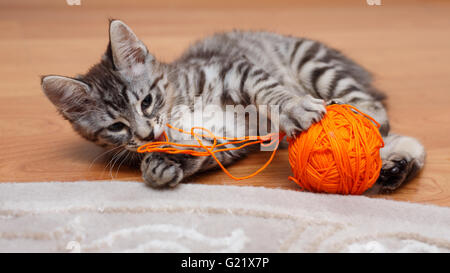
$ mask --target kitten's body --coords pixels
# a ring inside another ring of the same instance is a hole
[[[211,36],[191,46],[183,56],[171,64],[164,64],[156,61],[143,44],[126,25],[119,21],[112,21],[110,28],[110,45],[100,64],[96,65],[85,75],[76,80],[55,76],[43,77],[43,89],[50,99],[81,135],[103,146],[112,147],[122,146],[132,152],[140,145],[160,137],[166,123],[188,130],[193,125],[186,120],[198,109],[195,98],[199,98],[204,106],[216,105],[219,109],[226,110],[226,105],[261,106],[276,106],[279,111],[279,129],[291,136],[307,128],[314,122],[320,120],[325,113],[324,102],[349,103],[375,118],[381,125],[380,131],[385,138],[386,147],[382,149],[383,169],[378,183],[385,189],[392,190],[413,177],[423,165],[425,152],[419,142],[412,138],[389,134],[389,124],[385,109],[382,103],[383,95],[372,87],[369,73],[338,52],[314,41],[263,32],[243,32],[237,31]],[[215,163],[211,158],[152,153],[146,155],[141,164],[144,180],[153,186],[175,185],[192,174],[215,167]],[[213,119],[204,119],[200,125],[219,135],[238,136],[243,132],[249,133],[246,122],[235,117],[222,124]],[[250,151],[249,148],[217,154],[223,164],[230,164]],[[171,140],[186,142],[179,133],[169,130]],[[188,107],[177,110],[181,104]]]

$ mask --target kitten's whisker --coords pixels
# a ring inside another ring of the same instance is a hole
[[[113,163],[110,167],[110,171],[109,169],[111,179],[114,179],[113,175],[113,171],[114,167],[116,164],[120,159],[124,153],[126,153],[127,150],[124,150],[120,151],[120,152],[116,154],[115,159],[113,162]]]
[[[102,173],[102,177],[105,171],[112,163],[115,159],[118,154],[124,150],[120,150],[122,151],[116,151],[116,153],[110,158],[108,162],[103,169]],[[124,147],[123,146],[123,145],[120,146],[116,148]]]
[[[125,149],[126,153],[119,165],[116,172],[115,177],[116,179],[118,174],[118,173],[120,169],[120,168],[122,165],[126,160],[131,153],[130,151],[126,150]]]
[[[95,162],[96,160],[105,155],[124,146],[125,145],[123,145],[109,149],[106,151],[101,153],[100,155],[96,156],[90,164],[88,168],[88,170],[90,170],[92,166]]]
[[[111,157],[111,158],[107,165],[106,164],[106,168],[109,168],[110,176],[111,174],[111,168],[113,164],[117,158],[118,154],[122,152],[122,150],[117,152]]]

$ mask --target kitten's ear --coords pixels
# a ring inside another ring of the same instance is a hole
[[[87,107],[88,107],[94,103],[92,99],[88,94],[90,89],[88,85],[78,80],[61,76],[44,76],[41,80],[41,85],[45,94],[64,116],[68,118],[76,116],[78,114],[85,112]]]
[[[110,23],[109,36],[110,34],[110,45],[114,66],[120,71],[126,73],[129,77],[138,76],[146,71],[145,64],[151,57],[146,47],[126,24],[119,20],[112,20]]]

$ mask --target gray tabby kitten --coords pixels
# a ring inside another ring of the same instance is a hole
[[[388,118],[383,103],[384,95],[372,87],[370,73],[335,50],[315,41],[264,32],[252,32],[236,31],[214,35],[194,44],[176,61],[170,64],[158,62],[127,25],[118,20],[111,20],[109,28],[109,44],[106,52],[99,63],[95,65],[84,75],[73,78],[50,75],[42,78],[42,87],[46,95],[81,136],[103,147],[121,149],[135,153],[138,146],[161,138],[166,123],[189,130],[191,124],[183,124],[186,112],[170,112],[178,105],[185,105],[194,111],[194,97],[200,97],[204,105],[217,105],[223,108],[227,105],[267,105],[279,107],[279,129],[292,136],[304,130],[324,116],[326,103],[347,103],[374,117],[381,125],[380,131],[384,138],[385,146],[381,151],[383,166],[378,183],[383,190],[394,190],[404,182],[413,178],[424,165],[425,152],[423,146],[414,138],[390,133]],[[153,187],[175,186],[186,177],[218,166],[210,157],[197,157],[156,153],[140,156],[140,166],[144,180]],[[234,135],[235,125],[242,126],[242,122],[236,119],[234,124],[217,128],[215,120],[207,120],[201,125],[220,135]],[[218,153],[219,160],[227,165],[248,153],[250,149]],[[190,142],[172,130],[168,130],[171,141]]]

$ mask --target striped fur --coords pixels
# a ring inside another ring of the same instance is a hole
[[[191,117],[199,108],[207,115],[213,111],[198,107],[199,102],[202,106],[215,107],[215,111],[225,115],[227,105],[254,106],[256,110],[264,106],[276,107],[280,115],[276,117],[268,115],[273,124],[279,124],[279,129],[292,136],[304,130],[324,116],[326,103],[346,103],[354,105],[374,118],[382,125],[380,131],[386,140],[403,138],[389,133],[389,123],[383,101],[386,97],[373,86],[370,74],[360,66],[337,51],[317,41],[265,32],[254,32],[236,31],[213,35],[195,43],[178,59],[171,63],[159,63],[127,25],[117,20],[110,22],[110,44],[100,63],[94,66],[84,75],[72,79],[59,76],[47,76],[42,79],[42,85],[45,93],[56,106],[62,115],[71,122],[75,130],[87,139],[105,147],[114,148],[120,147],[133,153],[139,145],[160,138],[166,123],[189,130],[193,124]],[[194,173],[217,167],[211,158],[161,154],[154,153],[146,155],[141,164],[144,180],[153,186],[173,186]],[[383,189],[393,189],[412,177],[408,172],[413,169],[415,174],[423,165],[425,151],[417,140],[408,137],[411,152],[390,148],[395,154],[383,150],[386,167],[383,178]],[[200,125],[219,135],[238,136],[251,133],[244,119],[233,116],[224,121],[212,116],[202,120]],[[219,153],[219,158],[225,165],[230,164],[248,153],[250,149]],[[170,138],[183,142],[191,142],[178,133],[169,130]],[[398,175],[400,167],[404,174]]]

